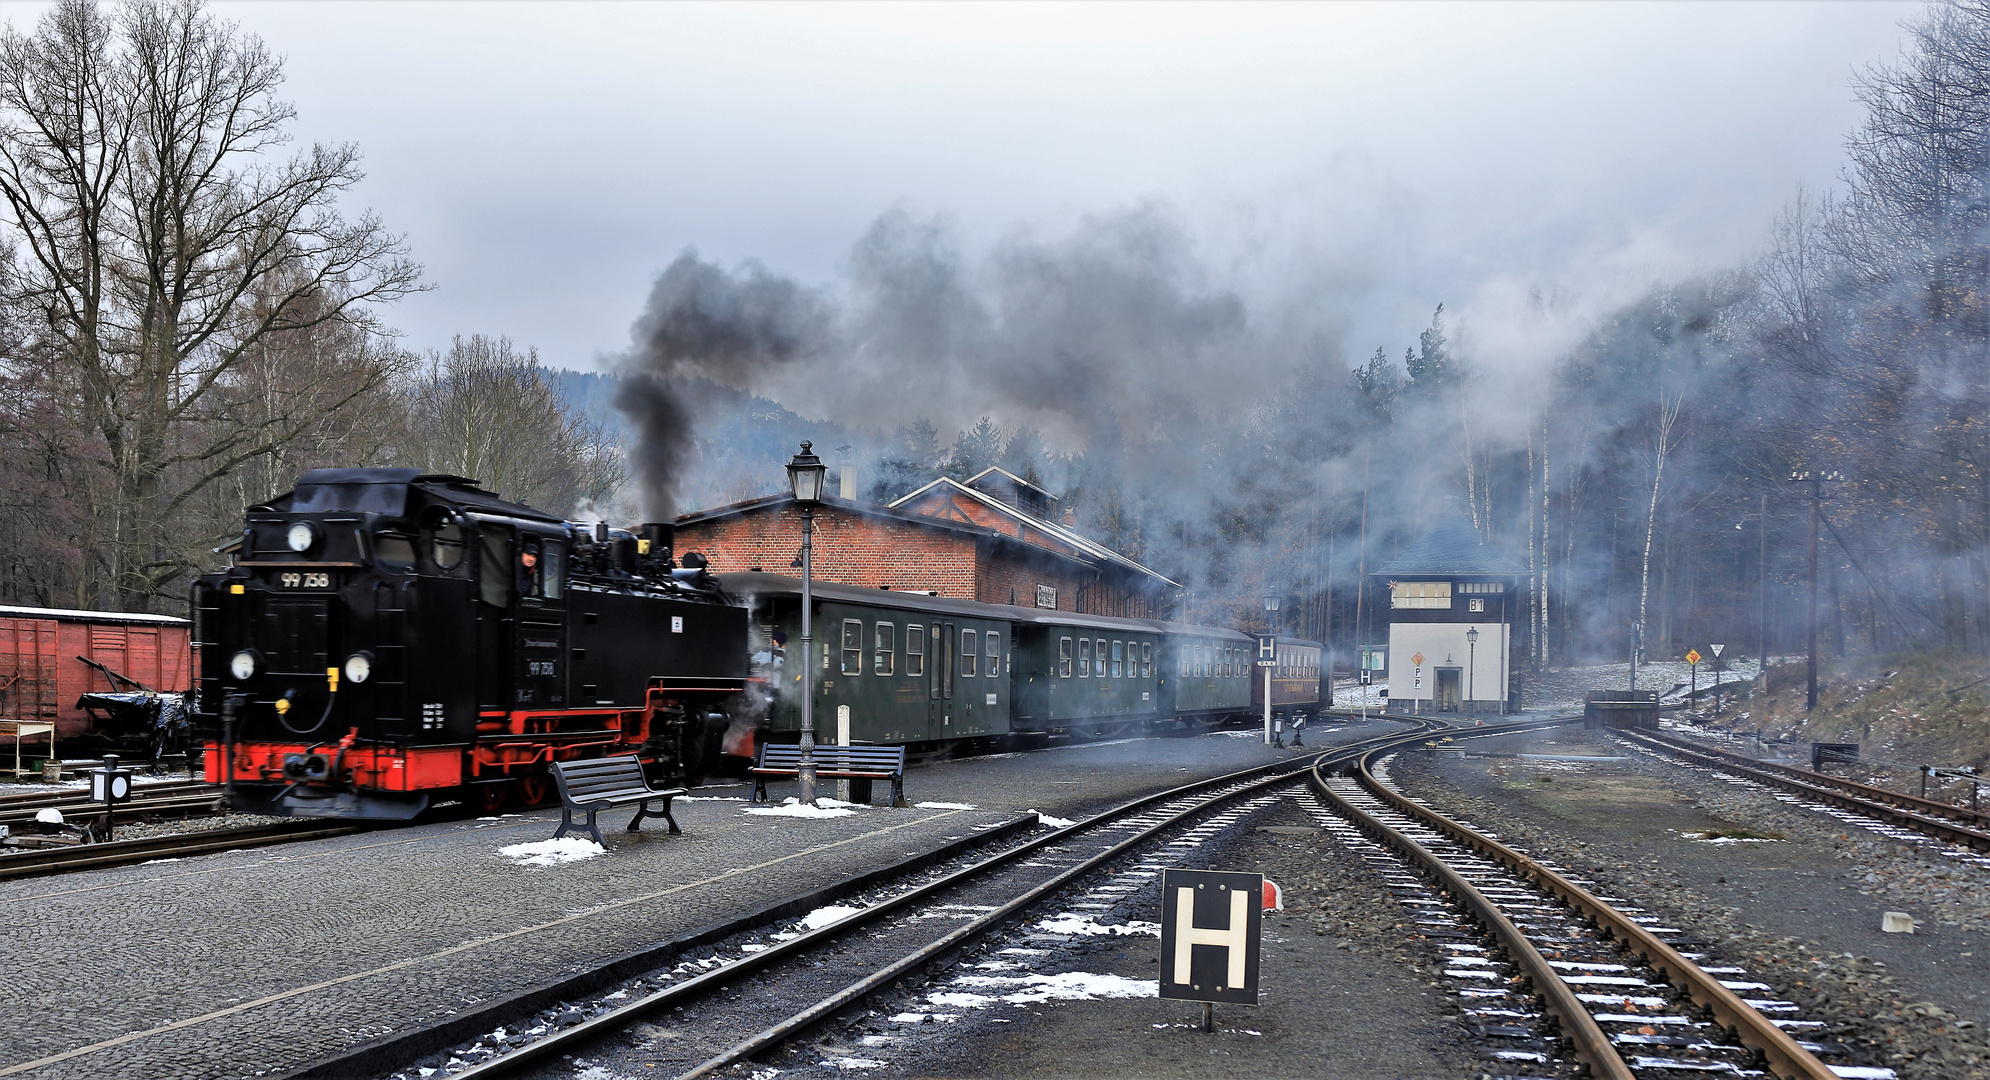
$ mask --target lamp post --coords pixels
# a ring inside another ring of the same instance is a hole
[[[799,800],[803,805],[814,806],[817,800],[817,781],[814,751],[813,699],[815,675],[812,627],[812,515],[822,498],[827,468],[811,450],[812,444],[806,440],[786,467],[794,500],[801,513],[803,525],[802,563],[803,575],[802,600],[802,650],[803,687],[799,759],[797,765]]]
[[[1475,625],[1467,629],[1466,635],[1468,642],[1468,682],[1466,704],[1466,712],[1472,711],[1475,698],[1475,659],[1476,643],[1479,637],[1479,630]]]
[[[1263,738],[1266,745],[1274,743],[1272,694],[1274,666],[1267,666],[1263,668],[1264,676]],[[1265,593],[1262,598],[1264,609],[1267,614],[1267,629],[1275,636],[1276,630],[1274,617],[1280,608],[1280,597],[1274,593]],[[1276,652],[1274,647],[1273,663],[1276,659]]]

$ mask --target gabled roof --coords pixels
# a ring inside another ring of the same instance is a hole
[[[1182,587],[1165,576],[1062,525],[1030,514],[949,477],[942,477],[888,504],[894,510],[930,494],[946,494],[971,500],[1042,533],[1090,558],[1127,568],[1176,588]]]
[[[1371,572],[1371,576],[1397,576],[1409,574],[1530,576],[1530,571],[1486,542],[1469,517],[1461,511],[1450,511],[1443,516],[1390,562]]]
[[[1039,485],[1030,482],[998,466],[992,466],[962,482],[966,486],[1000,498],[1004,487],[1012,489],[1019,496],[1029,496],[1047,506],[1058,501],[1056,496]]]

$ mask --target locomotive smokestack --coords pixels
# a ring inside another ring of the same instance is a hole
[[[649,541],[649,553],[652,558],[659,559],[667,558],[674,546],[674,524],[661,522],[650,522],[642,525],[642,536]]]

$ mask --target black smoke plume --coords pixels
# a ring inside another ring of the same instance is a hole
[[[678,486],[692,453],[694,408],[686,393],[686,380],[702,378],[733,389],[746,389],[772,368],[825,352],[832,333],[827,308],[813,292],[750,261],[733,274],[702,260],[688,249],[659,276],[633,329],[634,347],[620,366],[624,384],[614,402],[639,429],[631,461],[642,488],[645,515],[654,521],[676,516]]]

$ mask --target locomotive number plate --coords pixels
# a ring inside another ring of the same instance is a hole
[[[331,574],[324,572],[286,572],[279,575],[279,583],[284,589],[328,589],[332,587]]]

